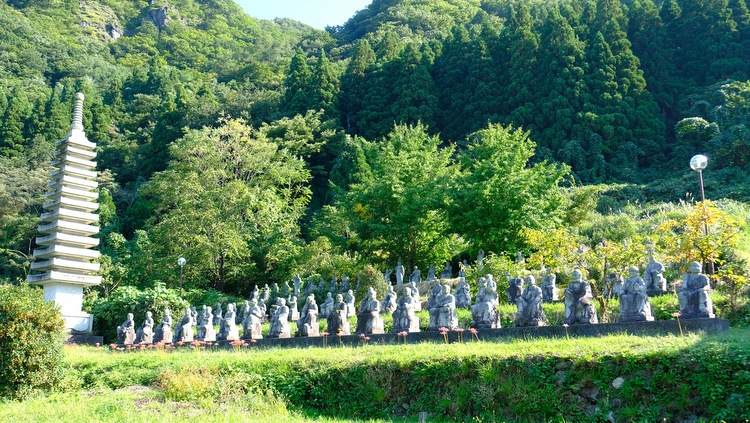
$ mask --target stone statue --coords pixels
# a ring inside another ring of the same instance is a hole
[[[276,296],[278,296],[280,291],[279,288],[278,283],[274,282],[273,285],[272,291],[270,292]]]
[[[268,321],[267,314],[267,309],[266,302],[259,300],[258,303],[258,307],[261,309],[262,313],[262,317],[261,319],[262,323],[266,323],[264,322]]]
[[[255,299],[256,301],[260,300],[260,292],[258,286],[256,285],[253,290],[251,297],[251,299]]]
[[[306,303],[301,311],[299,320],[297,322],[297,335],[302,336],[320,336],[319,325],[317,321],[318,315],[318,308],[314,296],[311,295],[307,297]],[[329,298],[331,298],[329,293]]]
[[[420,295],[419,291],[417,287],[416,282],[412,281],[410,282],[411,294],[414,299],[415,312],[423,311],[422,310]]]
[[[222,307],[221,303],[217,303],[214,308],[215,310],[213,317],[213,325],[220,325],[223,315]]]
[[[568,325],[577,323],[586,324],[598,323],[595,307],[592,301],[593,297],[589,283],[583,280],[581,271],[577,269],[572,272],[572,281],[564,292],[565,316],[563,322]]]
[[[213,323],[213,319],[212,308],[203,304],[201,311],[198,316],[197,329],[197,335],[196,339],[202,341],[207,342],[211,342],[216,341],[216,332]]]
[[[542,306],[543,302],[542,291],[536,284],[535,278],[531,275],[526,277],[527,285],[523,292],[516,300],[517,310],[515,322],[515,326],[547,326],[547,321],[546,316]]]
[[[355,298],[352,290],[348,290],[345,300],[345,302],[347,310],[347,316],[352,316],[356,315]]]
[[[477,267],[484,266],[484,262],[483,262],[485,255],[485,253],[481,248],[478,253],[477,260]]]
[[[341,282],[340,292],[346,293],[344,292],[346,292],[350,289],[349,284],[348,278],[345,273],[342,276],[342,284]]]
[[[397,305],[396,301],[397,295],[394,290],[393,285],[389,285],[389,289],[384,298],[381,304],[380,314],[391,314],[395,310]]]
[[[486,291],[485,295],[495,306],[499,306],[499,297],[497,283],[495,282],[492,274],[486,274],[486,281],[485,285]]]
[[[154,335],[154,343],[171,343],[173,338],[172,325],[172,319],[170,310],[167,308],[164,312],[164,315],[160,324],[156,327]]]
[[[141,327],[137,330],[136,335],[135,344],[151,344],[153,341],[154,332],[153,331],[154,320],[153,320],[151,311],[146,311],[146,318],[143,323]]]
[[[712,301],[708,294],[710,287],[708,276],[701,274],[702,267],[699,262],[692,262],[689,267],[688,272],[683,275],[683,283],[678,294],[678,298],[683,319],[706,318],[714,318],[715,316],[713,312]]]
[[[603,295],[606,298],[619,298],[623,288],[623,279],[621,275],[617,272],[610,272],[607,276],[607,285],[604,290]]]
[[[184,316],[178,324],[175,331],[173,343],[183,342],[184,343],[188,343],[193,341],[193,322],[192,311],[189,307],[186,308]]]
[[[398,261],[396,268],[396,281],[397,285],[403,284],[404,278],[405,269],[401,262],[402,261]]]
[[[409,282],[420,283],[421,281],[421,273],[416,265],[415,267],[414,265],[414,270],[410,276]]]
[[[419,319],[415,314],[415,306],[410,287],[405,287],[402,293],[402,298],[400,299],[396,308],[392,313],[393,321],[393,328],[392,333],[409,332],[420,332]]]
[[[236,324],[236,307],[234,303],[228,303],[225,315],[221,322],[219,331],[217,335],[217,341],[232,341],[239,340],[239,329]]]
[[[548,268],[545,274],[542,279],[542,283],[541,287],[542,291],[543,301],[550,302],[558,300],[558,290],[556,286],[556,274],[552,272],[552,268]]]
[[[653,321],[654,319],[648,298],[645,281],[639,276],[638,267],[632,266],[629,269],[629,276],[624,282],[621,288],[620,297],[620,322],[647,321]]]
[[[135,325],[132,313],[128,313],[125,322],[121,325],[117,327],[117,343],[123,345],[131,345],[135,343],[136,336]]]
[[[456,289],[454,295],[456,302],[456,308],[468,309],[471,310],[472,302],[469,284],[466,282],[464,277],[460,277],[460,281]]]
[[[319,317],[322,319],[327,318],[333,310],[334,300],[330,291],[329,293],[328,291],[327,296],[325,302],[320,306],[320,310]],[[317,305],[316,308],[317,310]]]
[[[517,265],[521,265],[525,263],[525,259],[521,251],[517,252],[517,257],[515,261],[515,262]]]
[[[269,300],[270,296],[270,291],[267,283],[266,285],[265,283],[264,287],[261,292],[260,299],[261,301],[266,302]]]
[[[288,315],[289,322],[292,322],[298,320],[300,316],[299,314],[298,305],[298,301],[296,296],[293,296],[288,299],[287,303],[290,311],[289,312],[289,317]]]
[[[191,310],[191,315],[193,319],[193,326],[195,327],[197,324],[197,317],[198,313],[195,306],[191,306],[190,308]]]
[[[329,289],[329,293],[338,292],[338,288],[337,277],[334,275],[333,274],[330,284]]]
[[[441,274],[441,279],[451,279],[452,277],[452,267],[450,261],[446,261],[446,263],[443,270]]]
[[[284,281],[283,285],[281,289],[281,296],[286,297],[288,297],[289,296],[291,292],[291,288],[288,281]]]
[[[508,304],[515,304],[518,298],[523,292],[523,279],[518,276],[517,274],[515,278],[507,278],[508,285],[510,286],[506,289],[506,293]]]
[[[318,290],[322,292],[326,291],[325,290],[325,284],[323,279],[322,276],[319,279]]]
[[[449,285],[443,285],[441,288],[441,293],[437,298],[436,302],[433,308],[429,308],[430,321],[429,326],[429,330],[438,330],[444,327],[450,330],[458,328],[458,322],[455,304],[455,298],[449,291]]]
[[[327,319],[327,325],[326,332],[333,335],[350,335],[350,324],[347,319],[348,315],[346,303],[343,302],[343,296],[337,293],[332,312]]]
[[[300,294],[300,290],[302,283],[302,281],[299,274],[296,274],[293,280],[294,291],[293,292],[293,296],[298,297]]]
[[[277,302],[274,313],[270,320],[270,324],[269,331],[266,338],[291,338],[291,333],[290,326],[288,320],[289,309],[286,305],[286,300],[283,298],[277,298]]]
[[[248,300],[245,300],[244,302],[241,310],[237,315],[235,319],[235,324],[239,324],[238,325],[243,323],[246,315],[249,311],[250,307],[250,304]]]
[[[472,307],[472,318],[471,327],[477,329],[495,329],[501,327],[500,315],[491,297],[487,296],[485,287],[481,287],[478,291],[476,302]]]
[[[427,281],[437,280],[436,279],[436,272],[434,264],[430,264],[430,266],[428,270],[428,274],[426,280]]]
[[[385,273],[384,274],[384,280],[386,284],[391,285],[391,280],[390,280],[392,272],[392,269],[386,269]]]
[[[459,265],[459,269],[458,276],[461,277],[465,277],[465,272],[469,265],[468,264],[466,259],[464,259]]]
[[[442,286],[438,284],[439,285],[436,285],[432,288],[427,300],[427,309],[429,310],[433,308],[435,306],[437,299],[441,294],[442,290]]]
[[[362,334],[368,335],[373,334],[384,334],[384,321],[379,317],[380,305],[375,290],[371,287],[370,287],[367,294],[360,304],[360,311],[357,317],[357,326],[356,333],[357,335]]]
[[[310,277],[307,282],[304,289],[304,295],[307,296],[311,294],[315,288],[314,285],[314,283]]]
[[[355,287],[355,290],[359,289],[361,281],[361,276],[358,276]]]
[[[665,294],[667,291],[667,280],[662,274],[665,269],[664,265],[654,259],[653,254],[650,254],[649,262],[646,267],[644,275],[644,281],[646,284],[646,289],[649,296]]]
[[[263,315],[262,311],[255,300],[251,300],[249,306],[248,310],[243,321],[243,332],[242,339],[246,340],[257,339],[262,339],[262,332],[261,319]]]

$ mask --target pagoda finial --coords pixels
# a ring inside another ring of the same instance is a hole
[[[83,130],[83,124],[82,120],[84,95],[79,92],[76,95],[76,103],[74,108],[73,117],[73,121],[71,125],[71,129]]]

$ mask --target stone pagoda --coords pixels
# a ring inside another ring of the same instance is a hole
[[[65,139],[57,142],[52,163],[55,168],[50,173],[51,178],[43,207],[48,211],[41,214],[41,220],[38,230],[42,235],[35,239],[40,248],[33,252],[35,261],[31,264],[31,270],[40,273],[28,275],[28,282],[44,286],[45,298],[53,301],[60,307],[67,329],[73,335],[91,333],[93,316],[82,311],[83,287],[101,284],[101,276],[95,276],[101,267],[96,261],[101,253],[92,249],[99,245],[99,239],[91,237],[98,233],[98,198],[96,177],[95,144],[88,141],[83,129],[82,118],[84,95],[77,93],[71,128]]]

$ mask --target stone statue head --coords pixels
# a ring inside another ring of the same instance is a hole
[[[310,305],[315,304],[315,299],[314,295],[309,295],[306,300],[306,303]]]
[[[415,271],[419,269],[418,268],[417,266],[414,266],[414,269]]]
[[[286,300],[284,298],[280,297],[278,298],[277,299],[277,305],[281,306],[285,306],[286,304]]]
[[[171,312],[169,308],[167,308],[166,310],[165,308],[164,315],[166,316],[170,316],[171,314]]]
[[[257,306],[257,300],[255,299],[251,299],[253,300],[250,300],[249,304],[253,307]]]
[[[152,318],[152,313],[151,311],[147,311],[146,313],[146,317],[148,318]]]
[[[205,312],[210,315],[212,314],[212,308],[209,306],[205,306]]]
[[[528,275],[525,279],[526,283],[530,286],[532,285],[536,285],[536,281],[534,276],[532,275]]]
[[[581,282],[582,278],[582,273],[579,269],[575,269],[572,273],[572,281],[573,283],[577,283]]]
[[[688,273],[694,274],[698,274],[701,273],[702,267],[701,263],[696,261],[693,261],[689,266]]]
[[[190,307],[186,307],[185,312],[185,316],[190,316],[192,315],[192,311]]]
[[[128,313],[127,316],[127,320],[133,320],[133,315],[132,313]]]
[[[450,289],[449,285],[445,284],[447,285],[442,285],[441,290],[441,294],[444,295],[448,294]]]
[[[344,302],[343,301],[343,296],[341,294],[337,294],[335,299],[336,303]]]
[[[630,278],[634,278],[638,276],[639,270],[637,267],[633,266],[632,266],[628,268]]]
[[[412,291],[410,287],[405,287],[403,290],[403,294],[406,298],[406,296],[410,296],[412,295]]]
[[[480,277],[478,281],[477,282],[477,286],[481,288],[487,287],[486,286],[487,281],[485,277]]]
[[[348,290],[347,294],[348,292],[348,296],[349,295],[353,296],[353,290]]]
[[[330,292],[327,293],[327,298],[332,298],[332,293]]]
[[[373,287],[369,287],[368,292],[368,296],[370,300],[377,300],[377,295],[375,290]]]

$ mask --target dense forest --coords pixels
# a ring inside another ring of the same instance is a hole
[[[7,0],[0,11],[0,280],[26,279],[54,143],[67,134],[75,92],[86,94],[84,125],[89,140],[98,144],[104,294],[120,285],[151,286],[156,279],[174,284],[176,257],[186,255],[189,286],[247,293],[254,284],[287,279],[294,273],[309,275],[355,270],[367,262],[385,269],[399,260],[413,267],[468,256],[481,248],[501,255],[527,249],[524,230],[576,226],[591,211],[606,214],[632,203],[690,202],[697,191],[696,176],[686,165],[693,154],[706,154],[711,160],[705,175],[707,198],[748,201],[750,149],[750,12],[744,0],[376,0],[344,25],[320,31],[291,20],[260,21],[246,15],[230,0]]]

